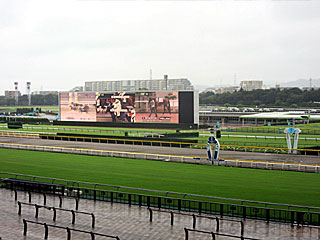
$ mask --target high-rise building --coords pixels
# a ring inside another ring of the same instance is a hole
[[[16,96],[17,93],[19,95],[17,96],[21,96],[21,92],[19,91],[17,91],[5,90],[5,97],[6,99],[11,98],[15,98]]]
[[[58,91],[46,91],[40,90],[42,91],[34,91],[33,90],[32,95],[47,95],[51,94],[54,95],[58,95]]]
[[[251,91],[257,89],[262,89],[263,87],[263,81],[259,80],[247,80],[245,81],[241,81],[240,84],[241,88],[246,91]]]
[[[159,90],[165,91],[192,90],[194,89],[189,80],[185,78],[178,79],[166,79],[144,80],[124,80],[102,81],[91,81],[85,82],[84,90],[87,91],[135,91],[144,90],[161,91]]]

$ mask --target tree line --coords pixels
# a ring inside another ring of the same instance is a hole
[[[316,103],[320,101],[320,89],[302,90],[298,88],[290,88],[282,90],[278,89],[273,89],[246,91],[240,90],[236,92],[232,93],[215,94],[214,92],[204,92],[199,94],[199,100],[201,105],[221,105],[219,106],[229,105],[241,107],[244,106],[257,107],[320,107],[320,104]],[[31,105],[47,106],[54,105],[58,105],[58,95],[50,94],[46,95],[31,95]],[[5,96],[0,96],[0,106],[16,106],[15,98],[5,98]],[[18,106],[28,106],[28,95],[23,95],[19,97]]]
[[[32,95],[31,98],[31,105],[36,106],[34,105],[45,106],[58,105],[58,95],[54,94],[50,94],[46,95]],[[5,98],[5,96],[0,96],[0,106],[16,106],[15,98]],[[17,106],[28,106],[28,95],[23,95],[19,97]]]
[[[298,88],[290,88],[282,90],[276,89],[270,89],[262,90],[262,89],[250,91],[239,90],[239,91],[232,93],[215,94],[214,92],[204,92],[199,94],[199,98],[200,104],[205,105],[218,105],[227,106],[229,105],[241,107],[245,106],[256,107],[294,107],[292,108],[301,107],[319,107],[320,105],[316,102],[320,102],[320,89],[302,90]]]

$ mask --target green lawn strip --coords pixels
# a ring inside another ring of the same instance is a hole
[[[0,113],[5,112],[16,112],[17,110],[17,108],[34,108],[32,109],[36,110],[36,108],[40,108],[42,112],[45,112],[50,111],[52,113],[58,114],[59,112],[59,107],[57,106],[22,106],[14,107],[10,106],[12,107],[0,107]]]
[[[219,139],[221,145],[227,145],[248,146],[267,147],[286,148],[287,144],[285,138],[266,138],[242,137],[228,136],[222,135],[222,138]],[[53,133],[59,133],[63,135],[63,133],[73,133],[86,135],[108,135],[116,137],[119,136],[125,136],[125,130],[120,130],[94,131],[94,132],[79,128],[79,130],[68,130],[71,128],[63,128],[49,129],[45,127],[39,129],[37,128],[29,129],[25,128],[19,129],[14,129],[14,130],[6,128],[1,128],[0,130],[9,131],[15,131],[48,133],[48,134]],[[299,144],[298,147],[302,149],[317,146],[319,145],[319,141],[315,139],[307,139],[302,136],[299,140]],[[201,136],[198,138],[185,138],[192,140],[199,140],[199,143],[203,144],[207,143],[208,136]],[[129,136],[143,136],[142,131],[128,131]],[[171,140],[174,142],[174,139]],[[141,132],[141,134],[138,133]]]
[[[33,126],[23,125],[30,128],[14,129],[14,130],[6,128],[7,127],[1,127],[0,130],[13,131],[37,132],[58,133],[71,133],[97,135],[107,135],[124,136],[125,132],[128,132],[130,137],[131,136],[144,135],[144,132],[163,133],[173,133],[176,131],[172,130],[164,130],[162,129],[158,131],[155,129],[136,129],[114,128],[107,128],[109,129],[101,128],[89,128],[65,127],[67,128],[61,127],[57,127],[38,125],[37,126],[31,125]],[[91,130],[98,130],[96,131],[89,131]]]
[[[9,172],[55,178],[132,187],[157,190],[177,192],[229,198],[278,203],[320,207],[320,194],[319,189],[320,175],[308,173],[277,171],[273,170],[262,170],[238,168],[217,167],[197,165],[162,162],[132,159],[112,158],[54,153],[35,152],[31,151],[6,149],[0,149],[0,168],[2,172]]]
[[[16,129],[0,128],[0,130],[7,131],[18,132],[16,131],[30,133],[34,133],[53,134],[59,133],[62,135],[65,133],[81,134],[86,135],[101,135],[120,136],[125,136],[125,132],[109,131],[81,131],[79,128],[79,130],[59,129],[49,129],[43,128],[39,129],[35,128],[31,129],[25,128]],[[138,136],[138,133],[136,132],[129,132],[129,136]]]
[[[225,145],[247,146],[267,147],[286,148],[287,148],[287,146],[286,139],[282,138],[265,138],[239,137],[235,137],[221,136],[223,137],[219,139],[220,144]],[[310,147],[319,146],[320,139],[319,141],[311,139],[300,138],[299,141],[298,148],[302,149],[306,147]],[[199,139],[199,143],[206,143],[207,141],[207,137],[200,136],[202,137]]]
[[[149,132],[150,129],[144,130],[139,128],[139,131],[132,129],[122,129],[124,128],[115,129],[113,128],[107,129],[91,128],[94,129],[99,131],[89,131],[92,129],[90,128],[83,128],[69,127],[65,128],[48,126],[38,126],[40,125],[35,126],[33,125],[28,127],[35,127],[33,128],[28,128],[16,129],[14,130],[3,127],[0,130],[13,131],[39,132],[58,133],[56,132],[65,133],[78,133],[85,134],[108,135],[114,135],[123,136],[126,131],[130,134],[138,134],[138,132]],[[266,140],[270,142],[285,140],[285,136],[276,134],[252,134],[254,133],[244,134],[239,133],[231,134],[227,134],[223,133],[221,138],[231,138],[229,139],[237,138],[236,136],[229,136],[232,135],[255,136],[262,136],[262,138],[260,137],[239,137],[239,139],[248,139],[250,140],[256,139],[260,141],[260,142]],[[304,135],[300,135],[299,140],[307,141],[311,141],[318,142],[318,140],[316,140],[317,136]],[[198,138],[189,138],[192,139],[197,139],[206,141],[209,136],[201,136]],[[158,132],[175,132],[168,130],[162,130]],[[263,138],[263,136],[267,136],[269,137]],[[152,132],[156,131],[153,128]],[[313,139],[307,139],[309,138],[315,138]],[[71,130],[76,129],[78,130]],[[280,137],[282,138],[275,138]],[[234,139],[237,140],[238,142],[238,139]],[[274,138],[271,137],[274,136]]]
[[[126,130],[129,134],[129,136],[138,136],[140,132],[156,132],[160,133],[169,132],[175,132],[174,130],[160,129],[148,129],[116,128],[83,127],[79,127],[67,126],[66,127],[47,125],[24,125],[31,127],[36,127],[31,129],[19,129],[13,131],[39,132],[56,133],[75,133],[101,135],[124,136]],[[244,133],[222,132],[222,137],[219,142],[224,145],[239,145],[263,147],[269,147],[286,148],[287,146],[286,141],[283,134],[251,133]],[[308,139],[306,138],[320,137],[316,135],[305,135],[301,134],[299,140],[299,148],[305,148],[317,146],[319,145],[319,141],[316,139]],[[244,135],[251,136],[249,135],[271,136],[275,136],[275,138],[269,138],[239,137],[224,135],[225,134],[240,135]],[[191,140],[196,139],[201,143],[205,144],[207,142],[208,136],[201,136],[198,138],[187,138]],[[12,130],[7,128],[1,128],[0,130]],[[88,129],[90,130],[94,129],[99,131],[88,131]],[[280,136],[283,138],[276,138],[276,136]],[[53,128],[55,129],[48,129]],[[71,130],[76,129],[78,130]]]
[[[72,126],[52,125],[42,125],[44,124],[39,125],[25,124],[23,126],[31,127],[35,127],[35,129],[40,128],[53,128],[58,129],[63,131],[66,129],[76,129],[83,130],[84,133],[87,129],[92,130],[111,131],[126,131],[131,132],[129,131],[142,132],[150,132],[169,133],[174,133],[177,131],[174,129],[163,129],[135,128],[122,128],[116,127],[118,128],[112,127],[96,127],[82,126],[84,127],[78,126]],[[182,132],[187,132],[192,131],[194,130],[179,130]],[[1,123],[0,125],[7,125],[7,123]],[[91,134],[91,130],[86,132],[90,132]]]

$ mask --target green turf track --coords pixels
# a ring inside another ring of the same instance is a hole
[[[261,170],[253,169],[221,167],[198,165],[141,160],[78,155],[55,153],[35,152],[22,150],[0,149],[0,171],[64,179],[108,184],[158,190],[197,194],[211,196],[259,201],[320,207],[320,193],[319,189],[320,181],[320,175],[315,173],[308,173],[268,170]]]

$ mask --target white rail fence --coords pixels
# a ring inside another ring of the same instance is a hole
[[[36,151],[48,152],[63,153],[71,154],[88,155],[106,157],[126,158],[131,159],[140,159],[173,162],[196,164],[207,165],[211,165],[211,161],[204,157],[173,155],[157,154],[134,152],[114,151],[104,150],[88,149],[76,148],[60,147],[48,146],[32,145],[22,144],[4,143],[0,143],[0,148],[11,149],[29,150]],[[262,161],[245,160],[235,159],[222,159],[219,161],[219,165],[229,167],[235,167],[252,168],[273,170],[277,170],[296,171],[303,172],[320,173],[320,165],[310,164],[300,164],[280,162]]]

